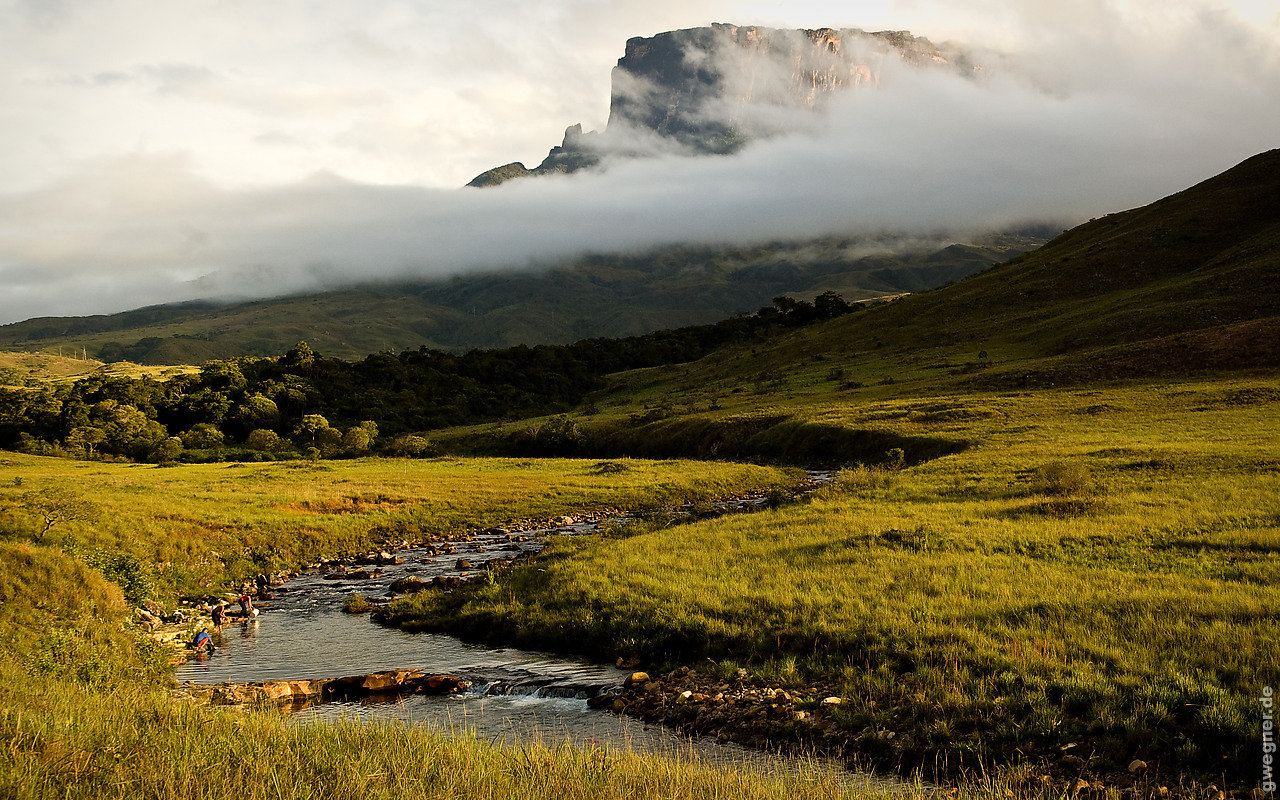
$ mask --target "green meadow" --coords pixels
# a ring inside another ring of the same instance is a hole
[[[1269,374],[1009,391],[967,389],[959,378],[848,389],[826,378],[830,365],[803,361],[767,396],[698,380],[652,389],[672,400],[671,415],[653,424],[784,416],[810,426],[879,431],[898,440],[960,442],[959,451],[911,464],[888,453],[871,466],[846,465],[833,485],[802,501],[752,513],[674,524],[656,509],[746,491],[781,491],[798,485],[799,471],[720,461],[456,458],[281,462],[166,466],[78,461],[9,454],[0,459],[0,600],[4,794],[15,796],[310,796],[322,785],[360,796],[534,796],[554,786],[557,796],[838,796],[828,780],[732,772],[656,758],[532,745],[511,750],[389,726],[287,726],[272,712],[234,712],[182,705],[166,690],[167,655],[125,626],[121,589],[102,576],[102,553],[128,555],[166,605],[179,595],[215,591],[258,572],[467,529],[605,509],[640,509],[642,520],[595,537],[557,540],[534,562],[466,592],[421,594],[390,607],[387,623],[613,658],[639,653],[650,668],[683,664],[724,676],[742,669],[767,684],[834,686],[846,700],[838,719],[867,760],[905,768],[945,762],[1034,795],[1020,777],[1052,770],[1122,771],[1131,758],[1145,759],[1172,785],[1185,775],[1239,786],[1256,753],[1257,691],[1280,680],[1280,555],[1280,380]],[[23,498],[55,487],[92,501],[95,517],[55,524],[44,536]],[[616,426],[653,403],[639,390],[632,402],[571,419],[586,433]],[[694,409],[704,391],[723,398],[718,410]],[[433,765],[411,784],[403,764]],[[473,766],[467,778],[446,767],[458,758]],[[965,782],[963,791],[982,794],[992,786]]]
[[[296,567],[320,557],[365,552],[378,545],[417,541],[444,534],[571,514],[655,504],[668,505],[712,498],[746,490],[766,491],[795,485],[798,473],[743,464],[635,461],[622,471],[603,471],[597,461],[486,459],[359,459],[336,462],[305,461],[159,466],[143,464],[90,462],[7,454],[0,458],[0,528],[10,540],[35,541],[42,526],[39,516],[25,506],[27,497],[44,493],[75,496],[92,504],[91,517],[55,525],[37,544],[69,551],[98,551],[135,557],[149,566],[152,577],[172,594],[205,594],[258,573]]]
[[[0,797],[154,797],[158,798],[379,797],[830,797],[850,792],[816,769],[800,775],[733,772],[696,763],[598,750],[571,750],[553,741],[508,749],[467,737],[451,738],[395,725],[292,725],[273,709],[233,711],[194,705],[170,694],[170,652],[124,622],[130,609],[123,590],[143,591],[170,608],[180,594],[214,592],[264,569],[298,565],[323,555],[354,554],[378,545],[557,515],[702,501],[733,493],[785,490],[799,481],[796,472],[748,465],[634,461],[602,469],[598,461],[454,459],[198,465],[173,467],[61,460],[10,454],[0,460],[0,712]],[[24,506],[24,497],[57,486],[95,503],[93,518],[59,523],[39,539],[40,521]]]
[[[1008,392],[910,391],[848,403],[831,392],[794,397],[786,410],[816,423],[970,442],[968,449],[912,467],[854,467],[808,501],[763,512],[677,525],[646,523],[591,539],[557,540],[539,560],[499,583],[460,594],[424,594],[398,601],[384,615],[390,624],[553,646],[610,659],[638,651],[651,664],[693,664],[729,675],[740,666],[768,681],[799,686],[812,681],[835,682],[848,699],[841,720],[866,752],[891,763],[947,762],[976,770],[992,763],[1056,763],[1064,747],[1085,755],[1088,769],[1121,771],[1136,757],[1160,764],[1165,772],[1241,777],[1257,760],[1258,693],[1280,676],[1280,381],[1262,376]]]

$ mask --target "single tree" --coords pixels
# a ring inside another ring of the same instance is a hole
[[[98,508],[94,503],[60,488],[48,488],[22,494],[22,506],[39,516],[43,521],[43,526],[37,537],[42,539],[54,525],[66,522],[81,520],[91,520],[98,516]]]

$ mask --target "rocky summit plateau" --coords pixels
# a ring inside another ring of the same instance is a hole
[[[574,172],[599,165],[604,160],[666,153],[725,154],[734,152],[753,139],[776,135],[794,126],[798,111],[821,109],[833,93],[876,86],[888,64],[904,64],[913,68],[950,69],[968,77],[982,71],[967,52],[901,31],[866,32],[860,29],[777,29],[724,23],[630,39],[612,74],[610,114],[605,131],[584,132],[580,123],[568,127],[563,141],[533,170],[518,161],[483,172],[467,185],[475,187],[496,186],[513,178]]]

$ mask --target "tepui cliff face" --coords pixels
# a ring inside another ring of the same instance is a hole
[[[579,171],[612,157],[633,157],[670,152],[693,154],[721,154],[733,152],[752,139],[783,133],[800,112],[821,109],[832,93],[877,85],[886,66],[892,62],[919,68],[949,68],[970,75],[977,69],[962,50],[940,48],[929,41],[902,31],[867,32],[855,29],[786,30],[716,24],[709,27],[680,30],[631,39],[613,72],[609,121],[604,133],[584,132],[579,124],[568,128],[563,142],[533,171],[518,162],[490,170],[473,179],[471,186],[493,186],[515,177]]]

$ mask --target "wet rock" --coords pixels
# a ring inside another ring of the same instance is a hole
[[[373,576],[369,571],[362,569],[358,569],[347,572],[345,576],[346,580],[370,580]]]
[[[450,694],[470,688],[470,683],[454,676],[442,675],[432,675],[419,682],[418,692],[438,695],[445,694]]]
[[[406,594],[410,594],[426,590],[430,585],[427,581],[415,576],[408,576],[392,582],[388,588],[388,593]]]
[[[472,562],[466,559],[458,559],[455,563],[455,568],[461,570],[466,570],[473,569],[473,565]]]
[[[624,687],[631,688],[643,685],[650,682],[650,676],[645,672],[640,671],[631,673],[624,681]]]

